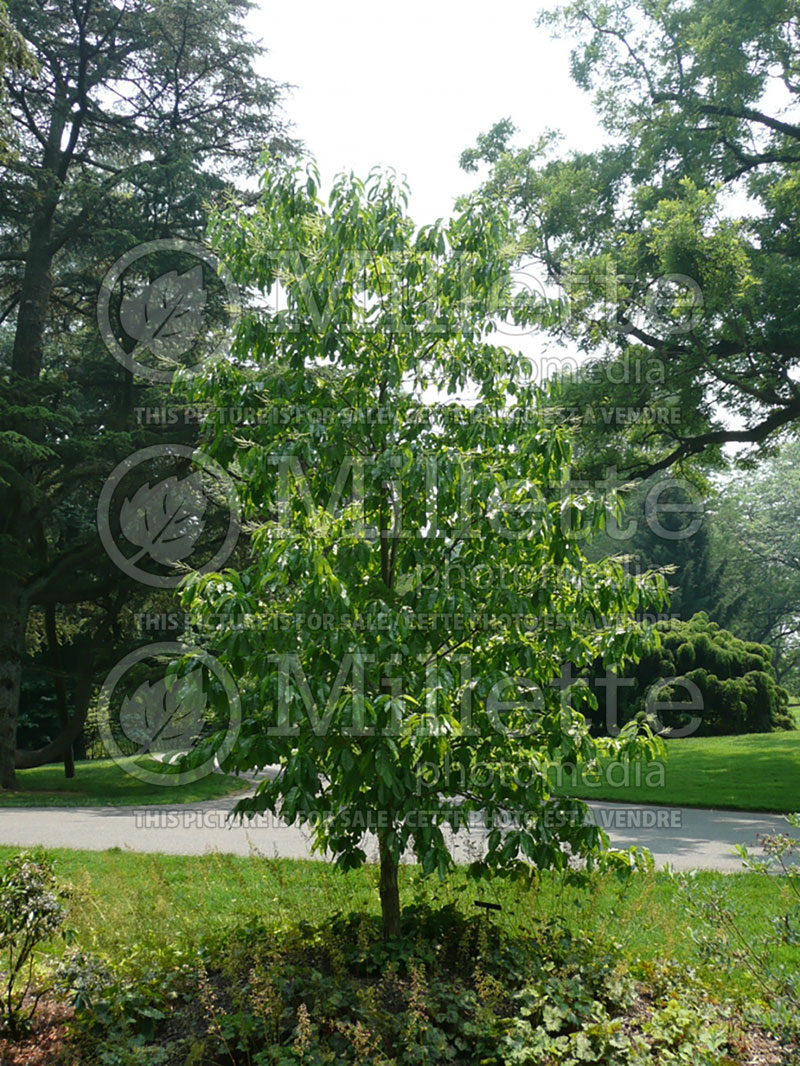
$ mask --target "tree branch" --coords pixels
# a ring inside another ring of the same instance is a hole
[[[755,426],[745,430],[736,430],[720,429],[693,437],[682,439],[677,447],[666,456],[659,460],[631,470],[630,476],[638,478],[646,478],[677,463],[693,455],[698,455],[710,447],[727,443],[759,443],[784,426],[800,417],[800,398],[796,398],[793,402],[774,412]]]

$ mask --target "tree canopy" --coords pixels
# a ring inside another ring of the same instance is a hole
[[[35,60],[26,47],[24,40],[17,30],[11,24],[5,2],[0,2],[0,75],[8,72],[26,70],[33,73],[36,69]],[[0,116],[0,152],[5,151],[5,136],[7,132],[8,116],[4,112]],[[0,104],[5,104],[7,98],[4,84],[0,80]]]
[[[623,473],[644,476],[689,460],[716,463],[725,442],[740,442],[768,449],[800,415],[798,188],[800,180],[800,85],[796,5],[788,0],[755,4],[745,0],[589,1],[565,5],[542,20],[576,42],[572,57],[572,76],[591,96],[609,142],[601,150],[558,155],[553,134],[522,150],[513,146],[514,126],[504,119],[461,157],[466,169],[490,166],[484,190],[508,206],[517,222],[521,253],[540,267],[543,283],[559,286],[560,299],[537,297],[542,324],[552,336],[577,345],[588,359],[580,373],[563,374],[554,398],[559,417],[574,424],[583,438],[582,461],[593,469],[616,465]],[[630,407],[649,417],[622,420],[602,414]]]

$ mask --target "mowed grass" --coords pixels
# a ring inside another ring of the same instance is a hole
[[[597,774],[585,775],[577,782],[567,774],[553,778],[557,789],[586,799],[780,812],[785,813],[800,810],[800,701],[790,707],[798,725],[798,731],[717,738],[684,738],[666,742],[668,757],[662,764],[646,766],[605,764]],[[133,757],[116,762],[110,759],[77,761],[75,778],[65,779],[61,763],[17,772],[19,792],[0,791],[0,807],[51,806],[55,807],[144,805],[186,803],[228,796],[244,789],[242,781],[230,775],[214,774],[185,785],[168,784],[168,772],[163,786],[145,783],[126,771],[126,765],[135,761]],[[162,764],[139,757],[137,762],[157,772]]]
[[[356,911],[378,913],[377,867],[369,865],[344,873],[330,863],[226,855],[178,856],[110,851],[101,852],[53,849],[48,853],[53,857],[58,880],[71,886],[69,925],[74,931],[73,944],[123,964],[135,954],[165,958],[176,952],[197,951],[204,943],[225,938],[227,929],[253,923],[278,931],[304,920],[317,924],[337,913]],[[570,884],[562,874],[543,873],[531,884],[496,878],[475,883],[460,869],[441,883],[436,877],[423,878],[417,866],[401,866],[401,904],[426,902],[434,906],[453,904],[468,914],[479,914],[475,899],[499,904],[502,909],[490,916],[513,933],[525,933],[543,922],[554,927],[563,924],[601,942],[617,941],[630,958],[649,965],[672,959],[680,965],[702,965],[694,955],[689,920],[683,910],[677,885],[663,872],[640,873],[623,882],[610,875],[596,875],[588,888]],[[752,943],[770,927],[770,918],[779,912],[787,889],[780,878],[750,873],[724,875],[707,872],[696,875],[696,883],[714,887],[717,899],[725,893],[736,908],[746,941]],[[746,993],[755,989],[744,965],[736,975],[736,984]],[[786,946],[785,963],[795,969],[798,965],[798,948]],[[20,849],[0,846],[0,862]],[[47,946],[56,955],[65,949],[59,940]],[[709,982],[730,980],[710,969]]]
[[[667,757],[660,766],[626,766],[603,764],[597,774],[576,781],[565,777],[563,791],[583,798],[615,801],[780,812],[786,813],[800,810],[800,730],[796,731],[724,737],[688,737],[666,741]]]
[[[0,807],[52,806],[57,807],[141,805],[187,803],[229,795],[245,788],[247,783],[230,775],[211,774],[195,782],[184,784],[170,783],[170,772],[164,772],[164,785],[142,781],[127,770],[134,761],[154,772],[159,772],[161,764],[149,759],[131,757],[117,762],[110,759],[77,761],[75,778],[66,779],[62,764],[17,771],[19,791],[0,791]]]

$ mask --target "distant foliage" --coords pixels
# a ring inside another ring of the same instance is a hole
[[[720,447],[729,439],[754,445],[763,456],[782,428],[800,420],[800,393],[797,388],[800,273],[797,269],[797,191],[800,178],[800,98],[797,75],[797,4],[781,0],[571,0],[538,17],[573,44],[570,70],[575,83],[590,96],[605,139],[598,151],[565,151],[554,132],[516,147],[512,121],[504,118],[461,156],[466,170],[488,166],[483,193],[509,207],[526,261],[543,272],[539,282],[558,299],[532,298],[547,335],[582,352],[580,374],[565,373],[554,394],[553,416],[576,430],[584,476],[601,478],[612,465],[626,476],[647,477],[701,455],[704,468],[726,462]]]
[[[669,732],[687,730],[691,718],[701,718],[699,726],[691,731],[692,735],[722,735],[765,732],[795,728],[788,711],[789,693],[777,683],[772,663],[772,649],[765,645],[741,640],[709,619],[703,611],[686,621],[671,620],[657,623],[655,627],[661,638],[659,646],[645,652],[625,680],[634,682],[616,689],[617,709],[616,718],[620,726],[640,714],[651,714],[656,709],[662,727]],[[592,716],[598,731],[604,731],[614,719],[611,688],[597,686],[598,706]],[[702,705],[699,709],[692,702],[698,691]],[[695,691],[681,683],[683,679],[697,687]],[[663,709],[667,703],[673,703],[673,709]]]

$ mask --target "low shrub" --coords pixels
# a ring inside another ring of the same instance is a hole
[[[6,860],[0,873],[0,968],[2,972],[2,998],[0,1002],[0,1031],[9,1033],[13,1037],[19,1036],[29,1025],[43,990],[33,991],[35,951],[43,942],[58,934],[64,934],[66,890],[57,885],[51,860],[43,851],[19,853]]]
[[[795,837],[785,833],[759,837],[763,857],[757,859],[743,844],[736,847],[746,869],[776,876],[782,885],[783,905],[772,917],[767,931],[754,938],[727,890],[727,883],[721,879],[710,885],[699,886],[694,872],[672,875],[680,889],[683,906],[690,919],[689,932],[697,947],[700,960],[727,974],[746,967],[761,995],[756,1007],[759,1017],[787,1041],[800,1040],[800,863],[800,845]],[[787,816],[788,825],[800,830],[800,812]],[[790,965],[784,960],[788,950],[793,957]]]

